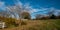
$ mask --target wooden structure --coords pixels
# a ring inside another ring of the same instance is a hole
[[[6,26],[5,27],[5,22],[1,21],[0,22],[0,28],[4,29]]]

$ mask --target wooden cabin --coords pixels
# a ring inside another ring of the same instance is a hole
[[[0,28],[4,29],[6,26],[5,22],[4,22],[0,20]]]

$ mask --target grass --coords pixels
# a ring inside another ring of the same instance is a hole
[[[24,25],[21,26],[20,24],[18,27],[8,28],[2,30],[60,30],[60,19],[54,19],[56,20],[52,19],[51,19],[49,20],[28,20],[21,23]]]

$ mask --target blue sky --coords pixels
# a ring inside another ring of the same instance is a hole
[[[3,10],[5,10],[5,7],[8,6],[15,6],[16,3],[16,5],[19,4],[22,6],[25,6],[27,10],[28,9],[29,9],[31,13],[31,15],[33,18],[35,14],[40,14],[38,13],[42,14],[46,14],[48,11],[52,10],[56,10],[56,12],[60,12],[60,0],[0,0],[0,11]]]
[[[53,7],[59,9],[60,9],[60,0],[21,0],[22,3],[31,3],[29,4],[35,7],[33,8],[45,7]]]
[[[18,0],[21,1],[23,4],[28,3],[32,6],[34,7],[32,8],[38,8],[42,7],[46,8],[53,7],[59,9],[60,9],[60,0]],[[14,5],[15,2],[17,2],[17,0],[0,0],[1,1],[5,2],[6,5]]]

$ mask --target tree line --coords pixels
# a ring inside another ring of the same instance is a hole
[[[36,14],[36,18],[35,19],[60,19],[60,12],[57,15],[54,10],[48,12],[46,16],[40,14]],[[54,13],[55,13],[55,14]],[[56,15],[55,14],[56,14]]]
[[[60,13],[56,16],[54,13],[54,11],[52,11],[48,12],[48,15],[44,16],[46,15],[36,14],[35,19],[60,19]],[[25,11],[24,11],[22,12],[21,12],[19,16],[20,16],[20,19],[31,19],[31,14],[29,12]],[[9,14],[5,13],[1,13],[4,14],[5,14],[4,17],[9,17]],[[2,15],[1,14],[0,12],[1,17]]]

